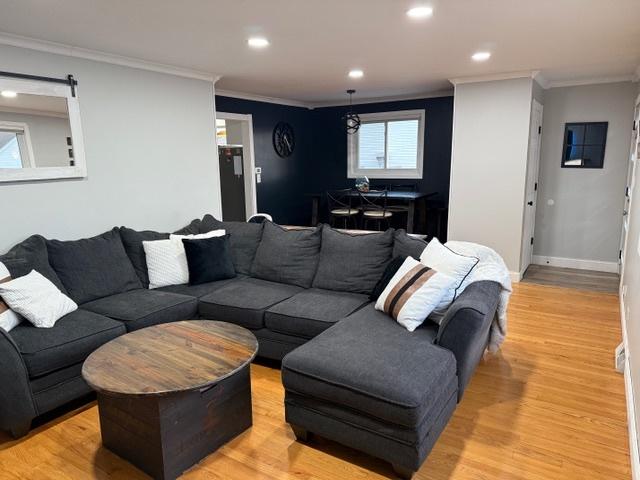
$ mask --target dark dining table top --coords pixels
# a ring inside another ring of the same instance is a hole
[[[418,199],[431,197],[437,194],[436,192],[399,191],[387,190],[387,199],[410,200],[418,200]],[[356,197],[360,194],[364,196],[373,196],[380,195],[381,191],[360,192],[353,190],[347,194],[345,191],[345,195]],[[324,196],[324,193],[310,193],[306,196],[315,197],[320,197]]]

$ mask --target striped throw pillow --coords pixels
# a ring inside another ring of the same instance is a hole
[[[438,305],[444,296],[451,288],[455,280],[449,276],[432,269],[411,257],[407,257],[405,261],[392,278],[376,302],[375,308],[388,314],[409,331],[413,331],[422,324],[425,320]]]
[[[2,328],[8,332],[21,322],[21,317],[9,308],[0,296],[0,328]],[[4,264],[0,261],[0,284],[8,282],[12,279],[8,270]]]

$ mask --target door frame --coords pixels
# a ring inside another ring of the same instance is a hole
[[[629,231],[628,226],[628,222],[631,210],[635,205],[633,201],[632,194],[636,180],[637,172],[637,163],[640,158],[640,148],[638,148],[638,140],[635,141],[632,133],[632,144],[630,148],[627,180],[625,186],[625,205],[623,209],[623,220],[620,243],[619,267],[620,283],[620,296],[623,296],[622,288],[624,281],[625,266],[627,255]],[[635,100],[633,125],[636,130],[636,134],[640,139],[640,93]]]
[[[534,98],[531,104],[529,142],[527,152],[527,165],[525,182],[523,224],[522,229],[522,242],[520,265],[520,277],[522,277],[527,269],[533,262],[533,243],[530,243],[535,236],[537,200],[539,189],[539,172],[542,149],[542,125],[544,117],[544,105]],[[534,212],[530,219],[531,225],[531,236],[524,235],[527,230],[527,204],[530,193],[529,175],[531,167],[535,169],[533,181],[533,190],[535,197],[533,206]],[[540,130],[536,133],[534,122],[534,117],[536,110],[540,110]],[[530,158],[533,140],[538,143],[537,153],[537,158],[533,159]],[[526,242],[529,242],[531,249],[531,254],[529,258],[525,258],[525,253],[528,246]]]
[[[255,167],[255,152],[254,141],[253,118],[251,114],[242,114],[216,111],[216,119],[232,120],[242,122],[243,163],[245,187],[245,211],[247,220],[253,215],[257,214],[257,193]],[[216,136],[216,145],[217,143],[217,134]]]

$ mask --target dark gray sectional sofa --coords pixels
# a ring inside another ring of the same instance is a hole
[[[0,329],[0,385],[0,427],[18,437],[27,434],[33,419],[91,391],[80,375],[83,360],[97,347],[126,332],[160,323],[201,317],[235,323],[250,329],[259,340],[259,356],[282,361],[286,418],[301,441],[312,432],[389,461],[406,478],[419,468],[452,414],[485,349],[501,288],[494,282],[475,282],[452,304],[441,326],[428,321],[414,332],[408,332],[383,313],[375,310],[368,296],[391,259],[402,254],[418,257],[427,243],[398,230],[355,236],[329,228],[286,230],[274,224],[220,222],[209,215],[195,221],[177,233],[202,233],[223,227],[229,233],[236,278],[200,285],[176,285],[150,291],[142,241],[168,238],[168,234],[120,227],[94,238],[65,243],[33,235],[0,258],[15,278],[37,269],[79,304],[78,310],[60,319],[52,329],[38,329],[25,322],[9,332]]]

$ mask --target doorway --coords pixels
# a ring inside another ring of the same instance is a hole
[[[524,215],[523,234],[523,241],[520,271],[524,274],[532,262],[533,256],[534,232],[535,228],[539,169],[541,146],[543,114],[543,105],[533,98],[530,126],[530,132],[528,152]]]
[[[216,112],[216,139],[218,147],[218,158],[220,173],[220,182],[223,220],[230,221],[245,221],[257,212],[257,203],[254,148],[252,115],[221,112]]]

